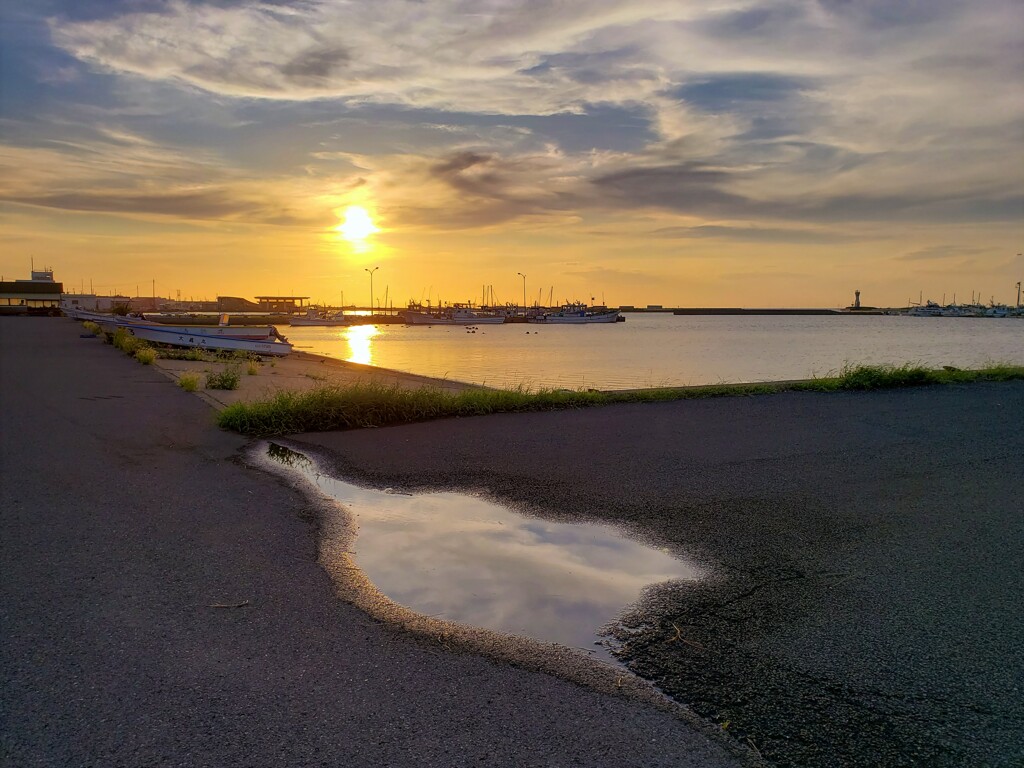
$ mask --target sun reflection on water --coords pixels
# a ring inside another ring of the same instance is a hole
[[[355,325],[346,328],[343,335],[349,347],[349,356],[345,359],[350,362],[368,365],[372,365],[372,339],[380,333],[376,325]]]

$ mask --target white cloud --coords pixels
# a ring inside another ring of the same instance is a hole
[[[161,82],[174,82],[223,97],[285,101],[337,100],[347,104],[383,104],[467,114],[536,115],[586,111],[592,103],[618,104],[649,115],[656,139],[631,156],[598,157],[599,168],[569,154],[550,158],[537,167],[535,146],[518,153],[513,142],[467,146],[463,128],[453,126],[450,144],[404,161],[383,156],[373,162],[382,190],[390,178],[440,162],[433,155],[470,151],[497,157],[480,167],[497,174],[495,183],[472,194],[459,190],[479,210],[485,199],[496,217],[536,214],[541,203],[558,212],[575,204],[602,204],[586,191],[590,178],[632,168],[648,169],[665,181],[665,170],[696,162],[726,172],[710,188],[752,202],[745,215],[843,198],[859,204],[871,196],[884,202],[863,206],[866,219],[887,200],[949,198],[1003,199],[1021,185],[1019,127],[1024,117],[1024,91],[1019,84],[1021,6],[1011,0],[987,0],[967,6],[945,0],[902,6],[871,0],[794,0],[786,2],[668,0],[551,2],[547,0],[313,1],[286,7],[261,3],[223,7],[173,0],[161,10],[81,22],[51,21],[53,40],[65,50],[103,70]],[[743,90],[769,84],[767,94]]]

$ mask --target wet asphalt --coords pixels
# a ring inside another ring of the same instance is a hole
[[[81,327],[66,319],[2,317],[0,329],[0,764],[7,766],[607,766],[735,766],[738,755],[667,710],[455,648],[432,634],[403,632],[341,599],[317,558],[314,508],[297,492],[239,460],[248,441],[215,428],[212,409],[156,372],[91,339],[80,339]]]
[[[843,394],[792,393],[768,396],[620,406],[567,412],[486,416],[365,431],[300,436],[295,444],[322,451],[340,476],[366,484],[414,489],[462,489],[481,492],[541,516],[608,521],[710,567],[714,577],[703,583],[656,590],[622,618],[614,633],[628,666],[779,766],[1024,766],[1024,381]]]

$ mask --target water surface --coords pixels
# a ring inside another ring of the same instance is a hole
[[[1024,365],[1024,319],[915,318],[894,316],[682,316],[630,313],[625,323],[575,326],[510,324],[478,327],[475,334],[457,326],[356,326],[348,328],[293,327],[285,333],[301,349],[342,359],[425,375],[500,387],[517,386],[609,389],[799,379],[828,375],[848,364],[920,363],[932,366],[979,367],[996,360]]]
[[[302,454],[271,443],[267,456],[298,474],[341,505],[338,514],[350,514],[358,530],[353,548],[355,562],[383,595],[420,614],[505,633],[580,648],[608,661],[611,657],[598,632],[640,597],[645,587],[674,580],[693,580],[702,575],[696,566],[624,536],[615,527],[586,523],[560,523],[521,514],[479,496],[449,492],[409,494],[365,488],[319,473],[315,464]]]

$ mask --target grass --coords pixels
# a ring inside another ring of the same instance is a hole
[[[144,365],[150,365],[157,359],[157,351],[154,349],[149,347],[145,347],[136,350],[135,357],[138,361]]]
[[[135,355],[138,351],[151,347],[145,340],[137,338],[124,328],[118,327],[113,335],[112,343],[117,348],[129,355]]]
[[[258,375],[259,371],[259,366],[256,361],[250,360],[247,366],[247,375]]]
[[[240,374],[237,366],[228,366],[222,371],[208,373],[206,379],[206,389],[231,390],[237,389],[240,383]]]
[[[85,321],[82,325],[83,329],[88,333],[98,336],[100,336],[103,332],[99,325],[92,321]]]
[[[650,402],[730,396],[746,396],[793,391],[829,392],[1019,379],[1024,379],[1024,366],[998,364],[978,370],[930,369],[919,366],[848,366],[836,375],[807,381],[653,389],[613,392],[570,390],[505,390],[471,389],[453,393],[435,388],[409,390],[394,386],[361,383],[347,386],[325,386],[306,392],[281,392],[263,401],[231,404],[218,415],[218,422],[221,427],[252,436],[269,436],[310,431],[340,430],[383,426],[442,418],[508,412],[560,410],[630,402]]]
[[[192,373],[183,373],[179,378],[177,384],[186,391],[191,392],[197,391],[199,384],[199,378],[198,374]]]

